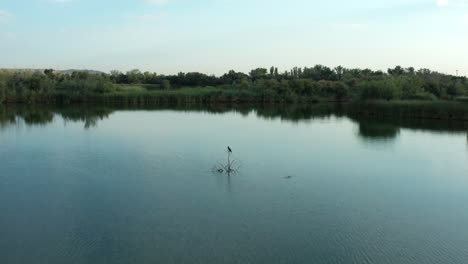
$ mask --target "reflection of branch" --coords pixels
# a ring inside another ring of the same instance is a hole
[[[232,171],[232,167],[231,169],[232,165],[230,159],[231,153],[232,152],[228,151],[228,162],[227,167],[226,169],[228,173]]]

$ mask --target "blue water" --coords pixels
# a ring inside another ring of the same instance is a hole
[[[115,110],[96,116],[78,111],[74,116],[55,111],[20,111],[12,110],[0,117],[0,264],[41,263],[317,263],[468,263],[468,139],[464,124],[445,126],[429,122],[422,125],[395,121],[367,120],[332,114],[295,118],[282,114],[264,115],[254,110],[245,111]],[[226,162],[228,144],[232,149],[237,171],[231,174],[213,172],[213,168]]]

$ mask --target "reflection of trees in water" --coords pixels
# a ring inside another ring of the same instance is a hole
[[[53,121],[54,115],[52,112],[44,110],[45,109],[35,108],[27,109],[23,108],[19,108],[1,107],[0,110],[0,127],[5,128],[9,126],[17,124],[24,121],[28,125],[45,125]]]
[[[4,128],[10,125],[15,124],[16,120],[16,116],[13,111],[9,111],[6,107],[0,107],[0,128]]]
[[[4,106],[0,108],[0,127],[4,128],[13,125],[23,122],[28,126],[46,125],[54,120],[54,116],[58,115],[62,116],[64,120],[75,122],[83,122],[85,128],[96,126],[98,121],[108,117],[113,111],[106,108],[91,107],[59,108],[33,107],[18,107]]]
[[[40,108],[34,108],[30,109],[20,109],[17,114],[17,116],[22,118],[26,124],[31,125],[45,125],[53,121],[54,117],[54,113]]]
[[[332,115],[339,116],[343,115],[343,110],[340,105],[330,104],[320,104],[318,105],[302,104],[225,104],[169,104],[165,105],[139,108],[122,108],[129,110],[171,110],[187,112],[203,112],[207,113],[220,114],[232,112],[239,113],[244,116],[246,116],[253,112],[260,118],[269,119],[273,119],[278,118],[282,120],[294,122],[309,121],[315,118],[326,118],[332,116]]]
[[[396,139],[400,132],[400,127],[396,125],[390,123],[376,122],[368,120],[364,120],[359,123],[359,135],[363,138],[371,140],[386,141],[392,140]]]
[[[336,104],[330,104],[308,105],[302,104],[304,105],[296,105],[264,106],[255,108],[257,115],[262,118],[271,119],[280,118],[281,120],[295,122],[295,123],[300,122],[309,121],[313,119],[318,119],[329,118],[333,116],[343,116],[343,110],[341,106]]]
[[[398,128],[398,129],[403,128],[412,130],[429,131],[439,133],[465,133],[468,129],[468,122],[448,120],[419,119],[403,118],[394,118],[390,117],[386,118],[382,117],[376,117],[362,116],[354,114],[349,113],[348,116],[350,119],[359,124],[364,124],[371,123],[375,127],[381,127],[382,130],[386,129],[390,132],[391,127]]]
[[[169,104],[153,107],[127,107],[123,106],[109,107],[76,106],[58,107],[28,107],[0,106],[0,128],[16,124],[21,120],[28,125],[44,125],[53,121],[55,115],[60,115],[64,120],[72,122],[83,122],[86,129],[97,125],[99,121],[109,117],[116,110],[169,110],[187,112],[205,112],[219,114],[232,112],[239,113],[244,116],[254,112],[260,118],[269,120],[274,119],[296,123],[307,122],[316,119],[326,119],[334,116],[339,117],[346,116],[359,125],[359,136],[368,139],[391,139],[397,137],[401,128],[406,128],[414,130],[427,130],[446,133],[465,133],[468,129],[468,122],[421,119],[386,118],[381,116],[377,118],[371,118],[362,114],[353,107],[337,104],[279,104],[274,105],[260,104]]]
[[[384,141],[389,141],[397,138],[402,128],[417,131],[430,131],[433,133],[454,133],[458,134],[463,133],[468,130],[468,122],[444,120],[399,118],[387,117],[364,116],[354,113],[348,113],[348,117],[359,125],[359,131],[358,135],[367,140]]]
[[[113,110],[105,108],[90,107],[92,108],[67,108],[60,111],[60,114],[65,121],[78,122],[83,122],[86,129],[97,126],[98,121],[108,118],[110,114],[112,114]]]

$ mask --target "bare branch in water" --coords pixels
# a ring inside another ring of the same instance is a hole
[[[213,171],[220,174],[222,173],[226,173],[229,175],[232,173],[236,173],[240,167],[240,163],[238,160],[234,159],[231,160],[232,151],[229,150],[229,148],[227,152],[226,150],[227,156],[227,164],[223,165],[222,163],[218,162],[218,164],[214,166]]]

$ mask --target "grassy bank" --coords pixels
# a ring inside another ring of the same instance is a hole
[[[81,103],[104,104],[154,105],[166,103],[273,103],[288,102],[290,103],[303,102],[334,101],[333,97],[327,98],[323,97],[301,96],[303,97],[293,96],[295,97],[282,96],[274,92],[258,90],[251,90],[221,87],[185,87],[177,89],[161,90],[149,90],[143,86],[139,85],[115,85],[115,89],[110,92],[103,93],[95,92],[85,92],[55,91],[45,94],[31,94],[10,96],[6,96],[4,103],[9,104],[60,104]]]

